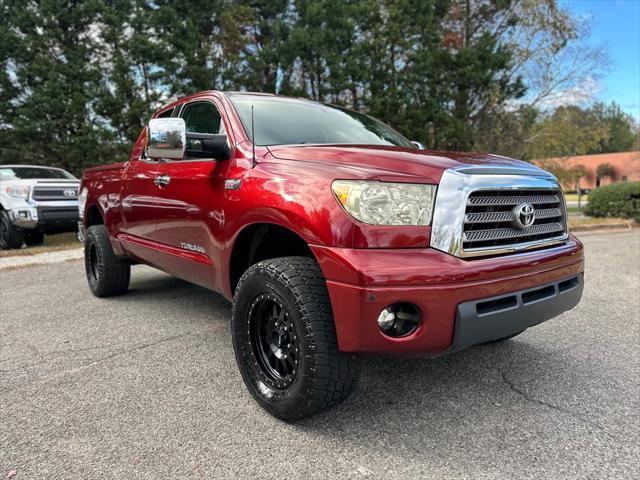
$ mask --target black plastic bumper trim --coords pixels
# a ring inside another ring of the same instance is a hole
[[[584,286],[584,273],[580,273],[532,288],[494,297],[486,298],[462,303],[458,305],[456,317],[454,336],[449,352],[459,351],[471,346],[488,342],[516,334],[530,327],[555,317],[577,305],[581,298]]]
[[[77,207],[37,207],[38,217],[38,225],[50,225],[54,224],[67,223],[71,224],[75,227],[79,219],[79,216]]]

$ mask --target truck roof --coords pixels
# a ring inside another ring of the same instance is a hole
[[[0,168],[15,168],[13,167],[22,168],[42,168],[62,171],[67,172],[67,171],[61,168],[43,165],[23,164],[2,164],[1,163]]]

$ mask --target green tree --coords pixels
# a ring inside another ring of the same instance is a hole
[[[286,47],[292,27],[292,14],[288,0],[239,0],[221,14],[221,33],[220,44],[225,62],[224,85],[237,89],[276,93],[278,86],[278,74],[285,70],[292,59],[292,52]]]
[[[113,136],[95,110],[96,102],[95,93],[100,85],[101,67],[95,54],[101,48],[95,37],[95,20],[101,12],[101,3],[96,1],[79,2],[59,0],[37,1],[7,1],[2,3],[3,17],[0,52],[4,73],[2,79],[2,106],[0,134],[1,156],[3,161],[19,161],[57,165],[77,173],[86,165],[99,162],[106,163],[111,157]]]
[[[344,92],[353,92],[354,72],[354,62],[358,61],[356,29],[359,18],[359,9],[363,2],[359,0],[354,1],[334,0],[297,0],[294,2],[296,19],[286,46],[286,51],[291,53],[284,55],[288,60],[285,73],[286,79],[285,92],[307,96],[316,100],[340,104],[350,103],[354,105],[353,99],[347,100]]]
[[[596,187],[600,187],[602,179],[609,177],[611,180],[615,180],[616,174],[616,170],[611,164],[607,163],[603,163],[598,165],[596,169]]]
[[[121,150],[121,158],[127,155],[131,145],[154,110],[160,107],[168,96],[163,81],[163,75],[157,66],[163,56],[162,50],[153,39],[153,31],[149,21],[154,12],[146,2],[138,0],[116,0],[101,9],[100,21],[96,27],[100,46],[100,85],[95,93],[96,97],[95,111],[104,118],[113,134],[115,143]]]
[[[66,0],[6,0],[0,3],[3,20],[0,30],[0,160],[61,165],[77,173],[88,165],[126,159],[129,147],[153,111],[172,99],[206,89],[256,90],[302,96],[351,107],[377,117],[433,149],[482,149],[527,159],[626,148],[636,127],[612,106],[587,110],[567,106],[545,114],[543,102],[598,70],[597,52],[578,47],[585,31],[555,0],[88,0],[81,2]]]
[[[564,157],[587,154],[609,136],[607,127],[591,110],[573,106],[567,106],[559,108],[535,125],[533,132],[528,141],[528,154],[530,158],[539,159],[554,157]]]
[[[602,139],[599,144],[590,150],[589,153],[602,153],[623,152],[632,150],[636,136],[634,129],[634,122],[632,117],[622,111],[619,105],[614,102],[608,105],[600,102],[595,104],[592,108],[593,113],[608,130],[606,138]]]
[[[156,66],[164,85],[171,96],[180,96],[189,95],[200,91],[221,88],[225,83],[225,72],[229,66],[224,54],[229,54],[234,61],[238,53],[224,48],[238,44],[234,42],[241,33],[235,26],[234,19],[241,21],[245,12],[230,0],[202,0],[195,2],[188,0],[156,0],[144,2],[147,8],[147,19],[153,43],[162,54],[156,58]],[[223,24],[227,30],[223,31]]]
[[[514,109],[496,108],[491,117],[484,120],[478,127],[477,141],[474,148],[481,151],[496,153],[524,160],[532,160],[530,145],[531,139],[542,114],[537,108],[523,104]]]

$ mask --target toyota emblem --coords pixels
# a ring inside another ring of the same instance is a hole
[[[77,193],[76,194],[76,190],[72,189],[66,189],[64,190],[63,191],[63,195],[66,197],[76,197]]]
[[[513,222],[515,226],[521,229],[525,229],[531,227],[535,220],[535,211],[533,206],[529,203],[522,203],[513,209],[514,217]]]

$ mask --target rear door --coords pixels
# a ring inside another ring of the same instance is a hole
[[[171,160],[160,163],[156,172],[157,193],[156,198],[156,229],[153,239],[164,247],[159,266],[167,272],[184,279],[220,291],[219,271],[222,233],[224,221],[223,201],[224,195],[224,182],[230,161],[217,161],[213,158],[187,158],[183,160]],[[195,101],[184,105],[179,115],[185,120],[187,132],[213,134],[226,133],[225,125],[218,106],[213,99]],[[197,149],[197,145],[192,145],[188,139],[187,149]]]

